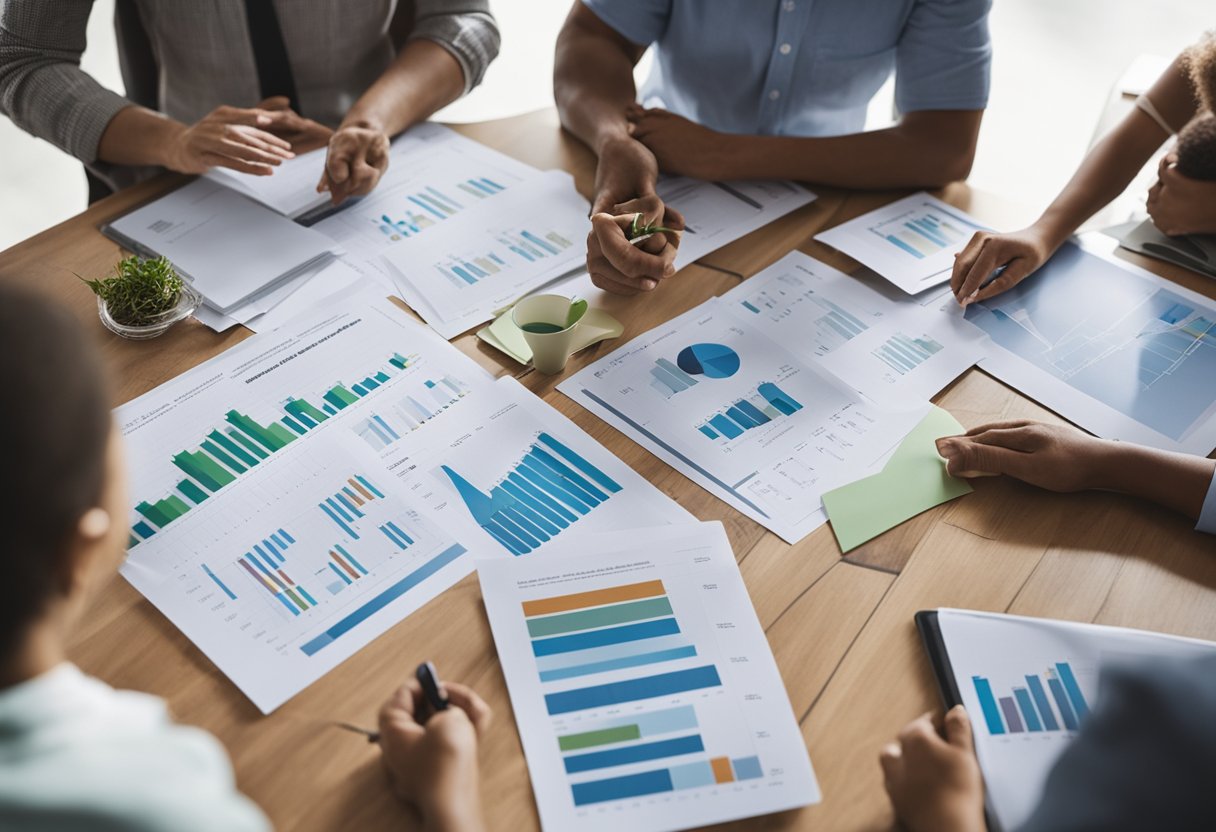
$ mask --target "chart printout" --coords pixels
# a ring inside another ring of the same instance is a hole
[[[968,308],[966,318],[991,336],[992,348],[981,366],[996,377],[1099,436],[1200,455],[1207,455],[1216,444],[1216,302],[1115,258],[1109,253],[1113,244],[1097,234],[1063,246],[1039,271],[1007,292]]]
[[[840,272],[800,252],[793,252],[721,296],[737,314],[763,326],[766,333],[805,360],[819,365],[876,401],[908,406],[927,400],[986,355],[988,339],[984,332],[966,321],[952,296],[940,303],[923,304],[910,302],[880,281],[866,280]]]
[[[579,548],[564,547],[540,558],[478,562],[481,588],[524,748],[544,829],[656,832],[693,827],[815,804],[820,796],[802,734],[721,524],[707,523],[613,533],[586,538]]]
[[[763,325],[743,317],[720,299],[714,299],[642,335],[558,385],[561,391],[626,433],[705,488],[792,543],[825,522],[820,500],[822,492],[864,475],[925,415],[925,403],[906,411],[879,408],[832,375],[797,357],[763,333]]]
[[[1214,643],[1136,630],[944,608],[937,617],[957,687],[971,720],[977,755],[984,773],[989,805],[1004,830],[1020,828],[1037,804],[1050,768],[1089,718],[1098,694],[1099,669],[1109,664],[1131,664],[1148,659],[1189,659],[1213,654]]]

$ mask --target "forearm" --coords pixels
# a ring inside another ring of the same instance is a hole
[[[1069,182],[1036,223],[1057,248],[1086,221],[1123,192],[1153,155],[1169,137],[1160,125],[1138,107],[1134,107],[1116,127],[1093,147]],[[1180,61],[1176,60],[1147,93],[1149,99],[1170,126],[1178,130],[1194,116],[1196,109],[1194,98]]]
[[[422,808],[424,832],[485,832],[486,827],[478,790],[474,788],[463,792],[441,796],[434,796]]]
[[[970,172],[981,113],[971,111],[912,114],[892,128],[834,137],[802,137],[723,135],[721,155],[718,164],[723,179],[786,178],[832,186],[865,189],[910,188],[937,188],[966,177]]]
[[[101,136],[97,157],[100,161],[120,165],[157,165],[169,168],[177,167],[169,151],[187,128],[180,122],[142,107],[131,105],[119,111],[110,121]]]
[[[636,89],[633,77],[633,60],[618,44],[594,34],[582,34],[569,21],[558,41],[555,54],[554,83],[555,102],[563,126],[599,154],[604,142],[629,138],[629,127],[625,109],[636,100]]]
[[[445,48],[429,40],[417,39],[408,42],[392,64],[352,107],[342,122],[342,126],[356,126],[379,130],[390,137],[421,121],[461,96],[465,88],[465,81],[460,64]]]
[[[1195,519],[1199,518],[1216,466],[1216,461],[1196,456],[1163,451],[1129,443],[1107,441],[1105,451],[1098,456],[1095,464],[1094,485],[1098,488],[1132,495],[1177,511]]]

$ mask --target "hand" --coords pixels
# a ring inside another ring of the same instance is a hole
[[[490,708],[474,691],[463,685],[444,682],[443,687],[451,706],[443,711],[431,713],[420,684],[412,679],[394,693],[381,709],[379,719],[382,760],[396,794],[422,814],[426,828],[437,830],[479,830],[484,828],[479,792],[478,739],[489,727],[492,716]]]
[[[349,197],[366,195],[374,189],[388,168],[390,144],[388,136],[381,130],[365,126],[352,125],[340,127],[331,137],[324,171],[317,187],[318,192],[330,192],[332,204],[337,205]]]
[[[682,216],[673,209],[665,207],[656,194],[615,206],[622,214],[596,213],[591,217],[592,229],[588,237],[587,267],[594,285],[611,293],[629,296],[654,290],[660,282],[675,273],[674,263],[684,223]],[[672,230],[656,232],[648,239],[635,245],[629,241],[628,232],[638,214],[646,224],[658,224]]]
[[[1189,178],[1176,169],[1177,156],[1171,153],[1163,157],[1159,165],[1159,181],[1149,190],[1147,202],[1148,213],[1159,230],[1169,236],[1216,233],[1216,183]]]
[[[213,167],[223,167],[256,175],[270,175],[275,167],[294,156],[289,142],[269,132],[281,115],[259,108],[240,108],[220,106],[193,125],[180,129],[165,151],[165,166],[174,171],[191,174],[201,174]]]
[[[724,146],[730,141],[727,136],[663,109],[646,109],[633,104],[625,113],[631,124],[631,135],[654,154],[660,170],[667,173],[708,180],[730,178],[724,168],[724,162],[730,157]]]
[[[1048,233],[1035,225],[1021,231],[1001,234],[982,232],[975,233],[962,252],[956,254],[950,285],[957,301],[965,307],[972,303],[985,300],[1010,289],[1041,267],[1062,243],[1050,239]],[[996,269],[1005,266],[1004,272],[984,288],[980,288]]]
[[[961,705],[948,711],[941,725],[935,726],[928,713],[908,724],[901,732],[896,743],[889,744],[882,750],[880,761],[884,776],[884,784],[898,818],[910,832],[982,832],[985,828],[983,778],[974,752],[970,721]]]
[[[330,127],[302,116],[290,109],[290,100],[285,96],[276,96],[262,100],[257,107],[268,112],[272,120],[267,127],[267,131],[289,142],[294,153],[301,154],[325,146],[334,132]]]
[[[1051,491],[1070,492],[1102,487],[1102,463],[1114,450],[1109,442],[1095,438],[1075,428],[1028,421],[1009,421],[989,424],[972,429],[962,436],[937,439],[937,451],[946,461],[946,469],[951,476],[967,478],[1006,475]]]

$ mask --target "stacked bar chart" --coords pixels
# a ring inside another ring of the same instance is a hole
[[[900,332],[898,332],[871,353],[901,376],[910,372],[943,349],[942,344],[927,335],[912,337]]]
[[[361,474],[356,474],[349,478],[341,489],[318,504],[318,508],[337,526],[340,531],[352,540],[358,540],[360,536],[354,527],[365,515],[363,509],[366,504],[378,499],[383,499],[384,495],[371,481]]]
[[[1070,663],[1060,661],[1040,675],[1025,675],[1025,686],[1014,686],[1008,696],[998,696],[993,690],[989,679],[973,675],[972,680],[989,734],[994,736],[1059,731],[1077,731],[1089,712],[1089,706]]]
[[[873,226],[868,230],[884,239],[893,247],[918,260],[934,255],[952,245],[959,245],[966,241],[977,227],[971,223],[927,203],[914,209]]]
[[[287,397],[273,418],[262,420],[234,409],[224,414],[222,424],[205,434],[195,449],[182,450],[171,457],[169,462],[187,477],[178,482],[173,492],[155,500],[141,500],[134,507],[140,518],[133,524],[128,542],[128,549],[150,537],[284,448],[340,411],[370,395],[393,377],[418,361],[418,356],[392,353],[382,366],[352,382],[334,384],[312,398]]]
[[[468,394],[469,388],[464,382],[450,375],[435,379],[428,379],[423,382],[420,389],[402,397],[384,409],[378,409],[369,416],[354,423],[354,431],[374,450],[383,450],[398,441],[405,435],[417,429],[456,403]]]
[[[759,385],[755,394],[747,398],[738,400],[724,410],[712,416],[696,428],[703,436],[716,441],[729,441],[744,435],[747,431],[761,426],[784,416],[789,416],[802,409],[803,405],[774,383],[764,382]]]
[[[477,524],[512,554],[523,555],[538,548],[621,491],[621,486],[601,470],[552,435],[542,432],[514,467],[486,494],[451,467],[443,465],[439,471],[451,484]]]

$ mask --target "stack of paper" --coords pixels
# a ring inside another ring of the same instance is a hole
[[[150,203],[103,227],[103,231],[131,250],[145,256],[164,256],[202,296],[213,311],[226,315],[299,276],[314,272],[332,260],[338,253],[332,241],[209,179],[199,179]]]
[[[322,147],[281,163],[268,175],[255,175],[219,167],[212,169],[205,174],[206,178],[240,193],[289,218],[297,219],[317,208],[324,206],[330,201],[330,194],[317,192],[317,187],[324,169],[328,148]]]

